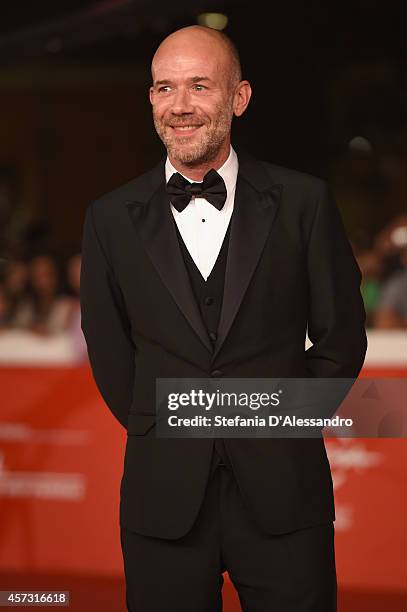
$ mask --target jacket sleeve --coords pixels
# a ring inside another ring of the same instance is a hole
[[[309,237],[307,252],[307,260],[309,295],[308,334],[313,346],[306,351],[306,359],[307,369],[311,377],[328,377],[357,378],[363,364],[367,347],[365,328],[365,310],[360,290],[361,274],[345,232],[341,217],[330,188],[326,182],[322,180],[319,200]]]
[[[123,426],[127,428],[128,412],[132,401],[134,378],[135,347],[131,339],[130,326],[122,294],[103,249],[95,228],[93,206],[87,208],[84,224],[82,242],[82,257],[80,287],[81,325],[86,341],[89,359],[96,384],[106,404],[116,418]]]

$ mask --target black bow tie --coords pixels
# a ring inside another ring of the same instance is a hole
[[[226,200],[227,194],[226,187],[223,178],[212,168],[205,176],[202,183],[191,183],[178,173],[174,173],[171,177],[166,186],[167,193],[170,197],[171,203],[179,212],[183,211],[189,203],[193,196],[204,198],[219,210],[221,210]]]

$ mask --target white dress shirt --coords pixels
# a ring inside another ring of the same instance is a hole
[[[238,171],[238,159],[235,151],[231,146],[229,157],[217,171],[224,180],[227,192],[227,197],[224,205],[220,211],[205,199],[193,196],[190,202],[182,212],[177,211],[171,203],[170,207],[176,223],[183,240],[189,252],[197,267],[206,281],[214,266],[218,256],[233,212],[236,183]],[[165,168],[166,183],[172,175],[177,172],[167,157]],[[190,182],[198,182],[190,179],[186,176],[181,175]]]

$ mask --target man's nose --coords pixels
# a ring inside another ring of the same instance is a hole
[[[171,108],[172,114],[182,114],[189,113],[193,112],[193,107],[189,93],[185,88],[181,88],[177,90],[175,95],[173,99],[173,103]]]

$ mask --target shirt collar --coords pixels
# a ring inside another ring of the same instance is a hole
[[[231,145],[230,147],[230,152],[228,158],[221,167],[217,171],[223,179],[225,183],[228,198],[234,191],[236,184],[238,172],[238,161],[237,154]],[[167,183],[174,173],[178,172],[171,163],[167,155],[167,158],[165,164],[165,178]],[[184,175],[181,175],[190,182],[198,182],[191,179]]]

